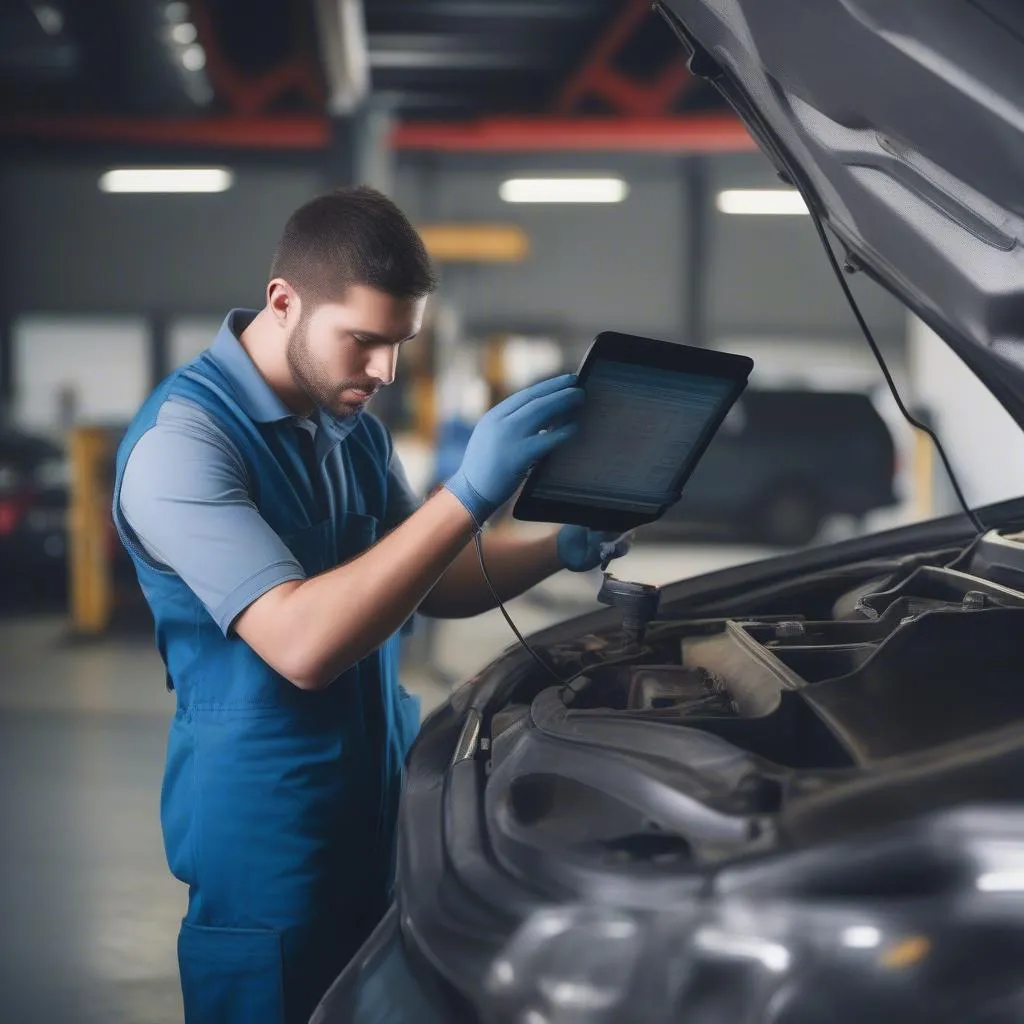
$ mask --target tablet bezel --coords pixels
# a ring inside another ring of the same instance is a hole
[[[581,386],[585,387],[590,371],[595,363],[602,360],[633,364],[672,371],[730,379],[734,386],[708,424],[673,484],[674,499],[653,513],[620,510],[597,504],[583,504],[537,497],[533,492],[548,460],[541,461],[529,474],[513,511],[514,518],[522,521],[573,524],[595,529],[622,532],[656,521],[681,498],[684,486],[696,468],[729,411],[747,386],[754,362],[748,357],[616,332],[608,331],[597,335],[584,357],[577,375]]]

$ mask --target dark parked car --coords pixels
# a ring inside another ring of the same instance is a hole
[[[4,577],[4,590],[23,589],[26,583],[31,584],[59,582],[65,573],[67,548],[66,529],[68,498],[67,459],[62,448],[50,440],[7,427],[0,427],[0,572]]]
[[[843,515],[861,519],[872,511],[894,505],[895,448],[892,435],[867,394],[847,392],[813,392],[805,390],[747,391],[731,412],[686,487],[682,500],[661,520],[643,532],[657,538],[713,524],[735,539],[758,541],[787,548],[812,542],[826,517]]]
[[[668,587],[646,632],[621,629],[616,608],[560,625],[533,639],[550,672],[513,647],[430,717],[411,753],[401,811],[397,905],[320,1006],[315,1021],[697,1022],[1003,1024],[1024,1016],[1024,499],[980,511],[793,554]],[[784,178],[798,185],[840,249],[839,263],[870,273],[936,330],[1018,422],[1024,416],[1024,5],[1003,0],[667,0],[657,5],[691,57],[691,66],[727,96]]]

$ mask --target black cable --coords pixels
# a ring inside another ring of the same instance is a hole
[[[563,679],[540,656],[524,637],[514,623],[507,611],[502,600],[492,582],[486,568],[483,552],[481,535],[479,531],[475,536],[475,541],[478,559],[483,577],[498,608],[521,645],[527,650],[538,664],[565,689],[587,672],[592,666],[584,666],[567,679]],[[613,653],[601,661],[601,667],[611,667],[628,661],[632,661],[648,652],[648,648],[642,647]]]
[[[537,663],[561,685],[567,685],[567,681],[557,674],[548,663],[544,661],[536,651],[528,642],[516,626],[507,611],[502,600],[490,578],[485,565],[481,535],[479,531],[474,535],[479,564],[485,581],[497,605],[509,626],[522,646],[528,651]]]
[[[942,462],[960,504],[979,535],[985,533],[987,529],[967,500],[940,439],[935,432],[912,415],[905,405],[890,372],[884,357],[862,314],[856,299],[853,295],[829,241],[821,218],[810,197],[804,194],[805,201],[820,239],[836,277],[856,320],[867,341],[900,412],[908,423],[929,437]]]

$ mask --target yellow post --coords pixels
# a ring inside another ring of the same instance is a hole
[[[83,427],[71,431],[69,448],[71,479],[71,503],[69,521],[70,558],[69,562],[72,629],[77,633],[98,634],[107,628],[111,617],[112,599],[111,569],[107,546],[110,514],[110,497],[106,469],[110,451],[109,437],[103,429]]]
[[[913,477],[914,482],[915,521],[922,521],[932,518],[934,514],[934,449],[932,439],[922,431],[916,429],[915,436]]]
[[[435,321],[431,316],[424,325],[416,345],[409,348],[407,356],[403,356],[403,373],[408,381],[413,423],[412,428],[414,435],[426,444],[432,444],[436,439],[437,410],[435,373],[437,338]]]
[[[436,384],[433,376],[425,372],[416,372],[413,377],[411,388],[412,394],[415,424],[415,434],[421,440],[427,443],[434,443],[436,436],[437,421],[436,396]]]
[[[505,346],[508,336],[503,333],[497,333],[488,338],[484,347],[482,372],[489,391],[489,400],[491,405],[496,405],[509,395],[506,376],[505,351]]]

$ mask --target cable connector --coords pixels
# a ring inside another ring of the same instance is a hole
[[[661,589],[653,585],[619,580],[614,575],[605,573],[603,583],[597,599],[600,603],[617,608],[622,616],[623,629],[627,643],[638,648],[643,644],[648,625],[657,615],[660,605]]]

